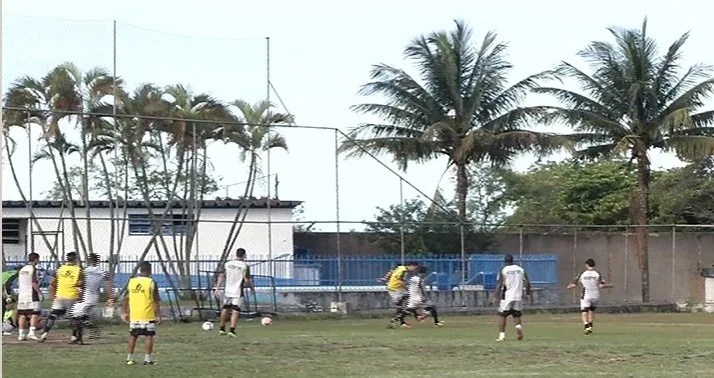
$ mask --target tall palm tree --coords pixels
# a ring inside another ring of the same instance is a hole
[[[637,164],[637,190],[631,204],[634,223],[638,226],[636,234],[637,253],[640,259],[643,303],[649,301],[649,275],[647,237],[650,167],[649,150],[656,149],[673,152],[686,159],[714,153],[714,110],[700,112],[706,99],[714,92],[714,81],[711,66],[695,65],[683,70],[681,66],[682,48],[689,36],[686,32],[670,46],[665,54],[659,55],[656,41],[647,34],[646,18],[640,29],[609,28],[614,42],[594,41],[578,53],[591,66],[590,74],[565,61],[556,69],[559,74],[578,83],[581,88],[580,92],[548,87],[538,88],[537,92],[553,95],[563,106],[553,108],[546,120],[550,122],[564,122],[572,126],[576,133],[571,136],[584,147],[576,154],[583,158],[596,159],[626,156]]]
[[[360,93],[364,95],[380,95],[386,98],[386,103],[370,103],[353,106],[354,111],[379,117],[384,122],[362,124],[350,131],[350,138],[343,142],[341,149],[351,156],[361,156],[366,152],[391,155],[400,168],[405,170],[410,162],[421,163],[441,157],[447,157],[449,167],[455,167],[456,175],[459,217],[463,223],[467,220],[466,199],[469,188],[468,165],[478,162],[489,162],[495,166],[506,166],[519,154],[526,152],[546,153],[560,147],[565,140],[555,135],[528,130],[529,122],[542,114],[544,107],[522,107],[522,100],[529,90],[537,86],[537,80],[551,75],[546,73],[528,77],[510,86],[506,81],[512,66],[505,58],[506,44],[496,42],[496,33],[488,32],[478,47],[473,44],[471,30],[463,21],[456,21],[456,28],[450,32],[440,31],[416,38],[405,48],[404,55],[414,63],[420,78],[416,79],[401,69],[384,64],[374,65],[371,72],[372,81],[362,86]]]

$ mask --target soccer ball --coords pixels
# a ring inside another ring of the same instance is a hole
[[[264,326],[270,326],[272,323],[272,319],[269,317],[263,317],[261,320],[261,324]]]
[[[209,321],[207,321],[202,324],[202,329],[205,331],[209,331],[213,329],[213,324]]]

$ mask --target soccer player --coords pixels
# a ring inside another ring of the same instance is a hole
[[[128,346],[128,354],[126,362],[127,365],[135,365],[134,354],[137,340],[139,336],[145,336],[145,351],[144,365],[154,365],[156,364],[152,357],[154,341],[154,337],[156,333],[156,326],[161,324],[162,320],[160,309],[160,299],[157,285],[151,277],[152,270],[150,263],[145,261],[140,264],[139,271],[139,275],[130,279],[127,288],[127,292],[123,306],[122,320],[129,323],[130,327],[130,336]]]
[[[2,274],[3,296],[2,310],[3,316],[3,323],[7,322],[12,328],[17,328],[16,319],[16,313],[14,307],[16,301],[13,292],[12,286],[19,276],[19,272],[23,266],[18,266],[13,269],[4,271]],[[3,328],[3,335],[10,335],[11,333],[4,330]]]
[[[41,341],[45,341],[57,318],[65,316],[67,312],[80,298],[81,290],[83,283],[83,273],[78,264],[78,256],[76,252],[69,252],[66,256],[66,263],[59,267],[50,283],[49,294],[52,301],[51,313],[46,323],[43,333],[41,337]],[[72,341],[77,338],[73,331]]]
[[[423,266],[416,267],[416,274],[409,279],[408,294],[407,311],[413,314],[419,321],[423,320],[425,316],[419,313],[422,308],[430,313],[435,327],[443,326],[443,322],[438,320],[438,314],[435,306],[428,301],[424,286],[424,279],[427,272],[427,268]]]
[[[226,335],[225,327],[229,311],[231,312],[229,337],[236,337],[235,329],[239,320],[239,316],[243,302],[243,287],[252,288],[252,284],[249,266],[245,263],[246,254],[246,250],[242,248],[238,248],[234,259],[227,261],[221,269],[214,289],[215,296],[220,296],[220,288],[225,280],[225,285],[223,299],[223,304],[220,316],[220,322],[219,335]]]
[[[112,282],[109,278],[108,273],[99,266],[99,255],[92,253],[88,257],[87,266],[84,270],[84,285],[81,301],[74,304],[69,313],[70,318],[73,324],[73,335],[70,344],[83,344],[83,331],[85,327],[92,327],[89,321],[92,311],[97,306],[102,287],[105,287],[107,295],[107,306],[113,305],[113,287]]]
[[[507,254],[504,259],[505,266],[502,269],[498,278],[496,294],[496,298],[499,307],[498,312],[498,316],[499,336],[497,341],[505,341],[505,330],[508,316],[511,315],[514,320],[517,337],[518,341],[523,339],[522,319],[522,309],[523,295],[524,287],[527,296],[531,296],[531,287],[530,282],[524,269],[514,263],[513,255]]]
[[[580,301],[581,315],[581,319],[584,325],[584,332],[587,336],[593,332],[593,319],[597,304],[600,298],[600,289],[614,287],[610,284],[606,284],[599,273],[595,269],[595,261],[590,258],[585,261],[586,270],[566,287],[569,289],[575,289],[579,283],[582,287]]]
[[[398,321],[402,328],[408,328],[412,327],[405,321],[406,312],[404,307],[408,298],[406,288],[406,278],[407,274],[414,271],[419,265],[415,262],[410,262],[405,265],[400,265],[385,275],[383,279],[387,281],[387,289],[394,306],[396,307],[396,313],[394,318],[389,323],[388,328],[394,328]]]
[[[18,280],[18,297],[17,310],[19,331],[18,340],[25,342],[28,338],[32,340],[40,340],[35,334],[36,329],[39,317],[41,313],[41,294],[37,274],[36,265],[39,264],[39,255],[33,252],[28,255],[28,263],[19,271]],[[30,320],[29,333],[26,334],[27,327],[27,316]]]

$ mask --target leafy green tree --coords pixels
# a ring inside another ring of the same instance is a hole
[[[456,21],[456,28],[450,32],[440,31],[415,38],[405,49],[404,55],[413,62],[420,78],[414,78],[403,70],[386,64],[375,65],[371,72],[372,81],[362,86],[361,95],[377,95],[386,98],[386,103],[369,103],[353,106],[354,111],[378,117],[383,122],[362,124],[350,132],[350,138],[344,141],[340,149],[350,156],[362,156],[365,152],[390,155],[402,170],[410,163],[421,163],[441,157],[447,157],[449,166],[455,168],[458,215],[464,222],[467,218],[467,196],[469,192],[469,166],[475,163],[488,162],[495,166],[505,166],[521,153],[534,151],[545,154],[564,144],[563,138],[550,134],[528,130],[530,120],[542,115],[544,107],[522,107],[524,96],[536,86],[537,80],[549,77],[549,72],[529,77],[508,86],[508,74],[513,66],[505,58],[506,44],[496,42],[496,33],[487,33],[479,45],[474,45],[470,28],[462,21]]]
[[[708,225],[714,224],[714,157],[710,157],[680,168],[675,168],[662,172],[658,172],[652,183],[651,196],[653,211],[652,222],[656,224],[675,224]]]
[[[711,125],[714,118],[714,111],[700,111],[714,89],[711,66],[695,65],[685,70],[681,69],[682,48],[690,34],[685,34],[673,43],[664,55],[659,55],[656,41],[647,34],[646,19],[640,29],[609,28],[615,42],[597,41],[591,43],[578,54],[590,64],[590,74],[569,63],[562,63],[556,71],[562,76],[576,81],[581,87],[580,93],[560,88],[536,88],[536,92],[553,95],[563,106],[552,108],[547,120],[564,122],[572,126],[577,134],[571,135],[585,147],[576,156],[589,159],[597,159],[627,156],[636,163],[637,190],[632,202],[634,223],[638,226],[636,232],[636,248],[641,264],[643,302],[649,302],[649,268],[647,242],[648,205],[651,170],[648,153],[652,148],[675,152],[681,157],[690,159],[714,153],[714,139]]]

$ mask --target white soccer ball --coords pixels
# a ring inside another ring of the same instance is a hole
[[[213,329],[213,323],[209,322],[211,321],[207,321],[202,324],[202,329],[205,331],[209,331]]]
[[[263,317],[261,320],[261,324],[264,326],[270,326],[272,323],[272,319],[269,317]]]

